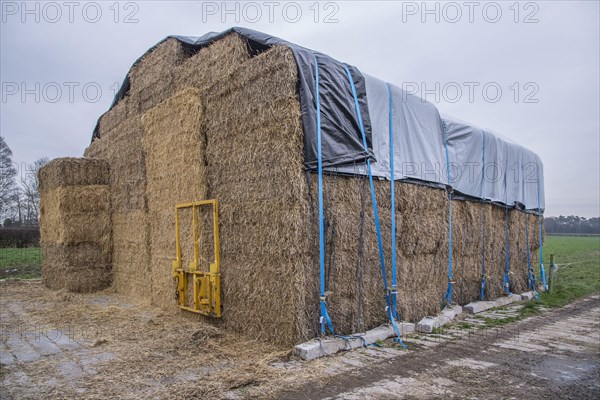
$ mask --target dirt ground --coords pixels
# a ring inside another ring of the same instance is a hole
[[[289,349],[278,348],[226,332],[186,313],[169,313],[141,304],[133,303],[108,291],[90,295],[78,295],[47,290],[37,281],[0,281],[0,399],[92,399],[117,398],[121,399],[254,398],[308,399],[475,398],[600,398],[600,298],[596,296],[515,323],[492,329],[464,329],[466,322],[473,326],[482,323],[482,318],[504,318],[515,314],[522,305],[517,304],[500,311],[491,311],[481,318],[462,316],[463,329],[457,324],[440,334],[404,338],[411,350],[404,350],[390,343],[305,362],[291,357]]]

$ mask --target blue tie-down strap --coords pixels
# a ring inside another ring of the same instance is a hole
[[[543,262],[543,228],[542,223],[541,210],[540,212],[539,221],[540,219],[539,227],[540,249],[539,253],[540,273],[540,278],[542,286],[544,291],[548,291],[547,279]]]
[[[526,245],[527,263],[528,285],[529,289],[533,292],[537,299],[538,295],[536,285],[535,274],[532,267],[531,262],[530,242],[529,239],[529,224],[528,217],[526,214]]]
[[[546,291],[548,290],[546,275],[544,266],[543,261],[543,215],[541,207],[541,196],[540,185],[539,180],[537,186],[538,208],[539,230],[539,252],[540,274],[540,278],[543,289]]]
[[[482,253],[481,260],[482,258],[481,266],[482,264],[481,273],[481,284],[480,295],[479,297],[480,301],[483,301],[485,296],[486,282],[485,276],[486,272],[485,265],[485,226],[483,226],[482,229]]]
[[[504,292],[509,295],[512,294],[510,290],[510,284],[509,273],[505,271],[503,278],[503,284]]]
[[[322,164],[321,122],[321,118],[319,84],[319,71],[317,58],[313,54],[315,66],[315,85],[317,116],[317,135],[318,157],[318,192],[319,214],[319,268],[320,290],[320,320],[321,334],[325,335],[325,327],[327,326],[331,334],[335,333],[327,310],[325,294],[325,259],[324,228],[323,190],[323,181],[322,177],[323,173]]]
[[[396,237],[396,219],[395,212],[396,208],[395,197],[395,190],[394,141],[393,116],[393,99],[390,84],[386,84],[388,93],[389,141],[390,167],[390,193],[391,215],[391,251],[392,255],[391,262],[391,275],[392,281],[390,297],[392,316],[396,319],[398,319],[397,306],[397,260]]]
[[[486,282],[484,277],[483,276],[481,282],[480,297],[480,301],[483,301],[485,294]]]
[[[448,285],[446,293],[443,298],[444,304],[448,305],[452,305],[453,284],[453,281],[449,280],[448,283]]]
[[[452,202],[452,193],[450,193],[449,202],[449,243],[448,252],[449,256],[448,261],[448,285],[446,293],[443,300],[446,305],[452,305],[453,295],[453,237]]]
[[[533,293],[536,298],[538,298],[539,294],[537,291],[536,283],[535,274],[533,270],[528,270],[528,286],[529,288]]]
[[[393,318],[397,320],[399,319],[398,315],[397,306],[397,287],[393,284],[389,292],[390,303],[390,307],[392,314]]]
[[[405,349],[407,349],[407,347],[403,342],[401,338],[401,333],[397,323],[396,317],[393,315],[398,313],[397,312],[395,313],[393,309],[390,307],[386,307],[386,308],[388,312],[388,319],[389,319],[391,323],[396,336],[393,340],[394,342],[398,343]],[[391,296],[387,296],[390,297],[395,297],[396,293],[395,291],[391,291]]]
[[[333,335],[335,334],[333,326],[327,310],[326,302],[324,297],[321,297],[320,304],[321,315],[320,320],[321,334],[325,336],[325,332],[326,326],[331,334]]]
[[[353,335],[332,335],[335,337],[344,340],[346,348],[343,350],[350,350],[349,341],[352,340],[361,340],[362,347],[366,349],[367,345],[366,341],[363,336]]]
[[[385,290],[386,310],[397,337],[393,340],[399,343],[406,348],[400,337],[400,333],[395,319],[396,311],[394,311],[396,307],[392,303],[392,296],[395,300],[396,291],[394,289],[392,294],[388,288],[387,283],[385,261],[383,247],[378,210],[370,160],[366,160],[370,188],[376,232],[383,283]],[[368,151],[367,141],[357,95],[353,79],[349,69],[345,66],[355,104],[356,111],[364,147],[365,151]],[[393,274],[395,279],[395,272]]]
[[[509,217],[508,206],[505,209],[505,269],[503,279],[503,288],[505,293],[509,295],[512,294],[510,290],[510,279],[509,275],[510,267],[510,257],[509,248],[510,244],[509,239]]]
[[[482,277],[481,282],[480,301],[483,301],[485,296],[485,290],[486,286],[485,277],[485,238],[485,211],[483,211],[482,226]],[[486,158],[485,160],[486,146],[486,135],[482,129],[482,158],[481,181],[481,193],[480,195],[481,199],[484,199],[485,175],[485,166]]]
[[[547,291],[548,289],[546,276],[544,264],[540,262],[540,277],[543,289],[545,290],[543,291]]]

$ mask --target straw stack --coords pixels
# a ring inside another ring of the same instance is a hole
[[[110,202],[108,184],[108,165],[105,161],[88,159],[63,158],[54,160],[40,170],[41,222],[41,243],[44,255],[43,276],[44,284],[51,289],[64,289],[74,292],[93,292],[107,288],[111,281],[110,246]]]

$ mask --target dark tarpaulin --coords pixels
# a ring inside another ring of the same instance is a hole
[[[250,54],[255,55],[275,45],[285,45],[292,50],[298,67],[299,91],[304,131],[305,159],[305,167],[312,170],[317,169],[317,136],[315,90],[315,68],[314,61],[316,56],[319,68],[319,88],[321,108],[322,156],[324,167],[332,167],[355,163],[362,163],[368,158],[373,158],[371,139],[371,126],[367,101],[365,79],[358,69],[352,66],[348,66],[355,84],[369,151],[365,151],[351,88],[345,69],[344,64],[324,54],[316,52],[275,37],[249,29],[236,27],[220,33],[212,32],[200,37],[169,36],[150,49],[133,64],[132,69],[143,57],[164,41],[173,38],[179,41],[185,46],[196,51],[233,32],[245,38]],[[130,83],[128,73],[111,105],[111,109],[129,93]],[[96,124],[92,140],[100,136],[99,125]]]

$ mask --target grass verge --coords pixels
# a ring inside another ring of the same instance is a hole
[[[551,290],[541,294],[538,302],[542,305],[549,307],[558,307],[563,306],[579,298],[600,292],[600,237],[552,236],[548,236],[544,244],[544,263],[546,274],[550,277],[550,255],[554,253],[557,269],[551,278]]]
[[[41,278],[42,253],[40,247],[31,247],[29,248],[0,248],[0,279],[14,278],[21,279]]]

